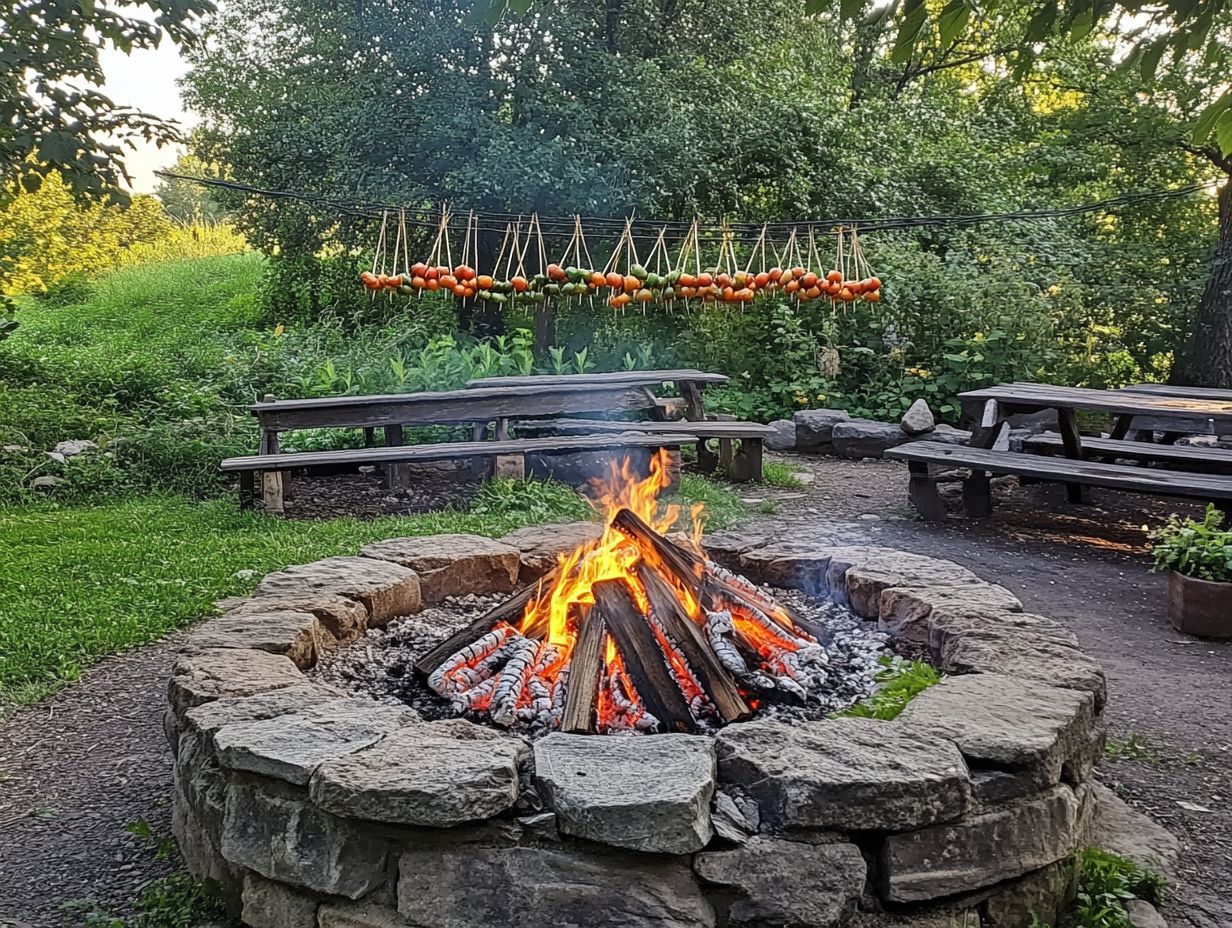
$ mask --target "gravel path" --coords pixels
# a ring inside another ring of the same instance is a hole
[[[940,526],[916,522],[905,499],[906,471],[900,464],[789,457],[810,481],[803,490],[750,490],[750,499],[774,499],[779,512],[754,518],[748,529],[887,545],[957,561],[1013,590],[1030,609],[1065,621],[1108,670],[1111,738],[1128,755],[1101,763],[1100,776],[1127,799],[1178,834],[1186,845],[1180,884],[1165,912],[1172,926],[1232,927],[1232,715],[1228,693],[1232,675],[1232,645],[1187,640],[1171,629],[1163,612],[1163,579],[1147,572],[1142,524],[1153,524],[1178,505],[1095,490],[1093,507],[1070,507],[1058,487],[1017,488],[998,504],[993,520],[975,523],[955,518]],[[156,835],[169,835],[170,760],[160,728],[165,678],[173,639],[102,663],[62,694],[0,722],[0,927],[81,925],[82,916],[62,911],[63,904],[85,899],[118,916],[143,885],[169,871],[173,864],[158,860],[150,844],[125,831],[128,824],[145,819]]]

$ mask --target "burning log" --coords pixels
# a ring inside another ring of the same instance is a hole
[[[595,604],[592,610],[601,612],[623,661],[634,688],[649,712],[670,731],[692,731],[697,728],[689,704],[669,669],[666,659],[649,625],[639,609],[626,583],[622,580],[608,580],[593,585]]]
[[[596,729],[596,718],[600,679],[603,672],[607,634],[605,618],[599,610],[592,607],[581,620],[570,663],[560,676],[567,676],[567,683],[560,726],[562,731],[569,733],[593,733]]]

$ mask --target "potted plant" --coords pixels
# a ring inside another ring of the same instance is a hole
[[[1208,505],[1203,520],[1182,520],[1173,514],[1165,525],[1151,534],[1155,565],[1153,570],[1169,570],[1169,616],[1174,627],[1187,634],[1217,638],[1232,638],[1232,528],[1223,528],[1223,514],[1212,505]]]

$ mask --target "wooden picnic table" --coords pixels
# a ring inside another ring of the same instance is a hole
[[[1032,383],[1009,383],[960,394],[964,419],[972,425],[971,447],[991,449],[1009,415],[1053,409],[1057,411],[1059,432],[1065,457],[1077,461],[1085,457],[1075,412],[1080,409],[1112,413],[1116,418],[1109,440],[1121,440],[1135,427],[1139,437],[1153,442],[1156,426],[1165,430],[1165,441],[1173,440],[1188,431],[1209,433],[1222,428],[1232,432],[1232,398],[1227,400],[1129,390],[1100,390]],[[1071,502],[1082,502],[1086,499],[1084,485],[1069,483],[1066,488]]]
[[[705,416],[701,387],[706,384],[724,384],[730,380],[726,375],[693,369],[667,369],[669,370],[628,371],[588,374],[501,376],[473,379],[466,384],[469,389],[498,387],[552,386],[570,389],[581,388],[623,387],[647,390],[651,387],[669,383],[676,384],[685,402],[686,418],[692,421],[703,421]]]

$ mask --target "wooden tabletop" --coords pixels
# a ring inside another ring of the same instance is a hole
[[[959,397],[965,404],[993,400],[1011,409],[1082,409],[1103,411],[1116,414],[1168,416],[1172,418],[1232,423],[1232,399],[1224,400],[1165,395],[1127,390],[1103,390],[1032,383],[1009,383],[963,393]]]
[[[1147,383],[1122,388],[1128,392],[1157,394],[1162,396],[1183,397],[1212,400],[1232,401],[1232,389],[1213,388],[1190,386],[1176,386],[1167,384]]]
[[[475,379],[467,382],[467,388],[540,386],[549,385],[572,388],[589,385],[602,386],[650,386],[671,382],[714,383],[718,384],[727,383],[729,379],[726,375],[691,369],[674,369],[670,370],[627,371],[591,374],[500,376]]]

